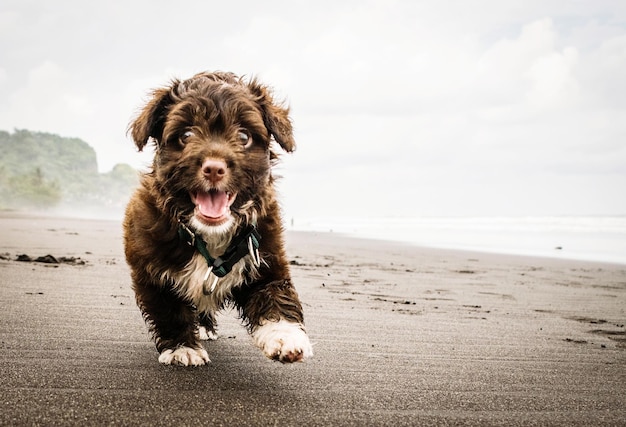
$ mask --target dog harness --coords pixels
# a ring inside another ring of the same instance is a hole
[[[208,269],[203,282],[203,293],[208,296],[214,291],[220,278],[224,277],[231,271],[235,264],[248,254],[252,257],[254,264],[258,267],[261,262],[259,251],[260,241],[261,237],[254,225],[249,225],[243,229],[240,233],[235,236],[226,250],[221,256],[214,258],[210,255],[207,248],[207,244],[201,236],[193,231],[180,220],[178,232],[180,238],[198,251],[205,259],[208,265]],[[208,280],[212,274],[214,276],[212,281]]]

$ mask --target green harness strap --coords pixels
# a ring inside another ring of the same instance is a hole
[[[178,233],[180,238],[188,244],[196,249],[205,259],[208,266],[208,270],[205,276],[203,291],[205,295],[211,294],[215,288],[219,279],[227,275],[231,271],[235,264],[248,254],[252,256],[256,266],[260,265],[260,259],[259,250],[261,237],[254,225],[249,225],[236,235],[226,250],[220,257],[214,258],[209,254],[206,243],[201,236],[195,233],[187,226],[183,222],[179,221]],[[208,279],[212,273],[215,278],[209,287]]]

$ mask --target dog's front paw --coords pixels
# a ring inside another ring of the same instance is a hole
[[[252,335],[255,343],[263,352],[268,358],[279,361],[283,363],[289,363],[301,361],[313,355],[312,346],[301,324],[282,320],[275,322],[265,321],[253,331]]]
[[[193,348],[182,346],[174,350],[168,349],[163,351],[160,355],[158,359],[160,363],[167,365],[196,366],[200,366],[204,365],[210,361],[207,351],[203,348]]]

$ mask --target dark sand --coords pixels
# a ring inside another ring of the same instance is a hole
[[[416,248],[393,243],[351,239],[332,234],[287,233],[292,274],[304,304],[307,327],[315,347],[315,357],[303,364],[284,365],[268,360],[254,346],[232,310],[219,315],[220,340],[206,344],[213,363],[199,368],[161,366],[133,297],[123,253],[119,222],[30,217],[4,213],[0,215],[0,356],[2,367],[0,425],[304,425],[308,426],[379,425],[626,425],[626,266]],[[51,254],[59,264],[15,260],[22,253],[33,259]]]

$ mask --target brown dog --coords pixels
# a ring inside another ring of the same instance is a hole
[[[229,304],[236,306],[254,341],[267,357],[284,362],[294,362],[312,356],[312,348],[304,329],[301,304],[291,281],[283,243],[282,228],[271,169],[278,156],[272,149],[273,140],[288,153],[295,149],[288,109],[275,102],[267,88],[254,79],[247,82],[230,73],[199,73],[186,81],[174,80],[169,87],[154,90],[152,98],[128,128],[140,152],[149,141],[156,145],[152,171],[143,175],[141,185],[128,204],[124,225],[125,255],[130,266],[137,303],[154,337],[161,364],[204,365],[210,358],[199,340],[216,338],[215,312]]]

